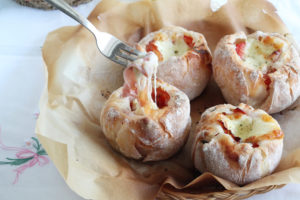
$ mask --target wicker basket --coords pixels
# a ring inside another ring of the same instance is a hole
[[[43,0],[14,0],[18,3],[25,6],[36,8],[48,10],[52,9],[56,9],[53,6]],[[93,0],[64,0],[70,5],[75,6],[92,1]]]
[[[173,194],[164,191],[164,192],[159,193],[157,199],[162,200],[187,200],[185,199],[194,200],[234,200],[245,199],[257,194],[262,194],[270,191],[274,189],[278,189],[283,187],[286,185],[284,184],[282,185],[273,185],[259,188],[251,190],[242,190],[238,191],[232,190],[226,190],[221,192],[217,192],[207,193],[200,197],[194,198],[190,196],[187,198],[185,198],[181,196],[177,196],[176,194],[172,193]]]

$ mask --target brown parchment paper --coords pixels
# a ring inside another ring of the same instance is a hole
[[[87,199],[152,199],[166,192],[183,199],[200,197],[206,193],[226,190],[248,190],[265,186],[300,182],[300,107],[297,102],[288,110],[275,115],[285,133],[284,146],[284,151],[281,163],[273,174],[248,185],[241,187],[208,173],[201,174],[194,169],[190,160],[190,146],[191,138],[180,152],[172,158],[166,161],[145,163],[128,159],[113,150],[106,141],[99,126],[99,117],[102,106],[111,92],[121,86],[123,81],[122,74],[123,68],[105,58],[98,52],[94,39],[90,33],[79,25],[75,27],[63,27],[48,34],[43,49],[43,57],[46,68],[47,83],[40,102],[40,115],[37,123],[36,130],[39,138],[58,170],[72,190]],[[223,35],[242,30],[250,33],[256,30],[271,32],[288,33],[286,27],[275,13],[274,7],[265,0],[232,0],[216,12],[211,11],[209,0],[159,0],[155,1],[145,0],[133,3],[123,3],[116,0],[103,0],[90,14],[89,19],[99,30],[108,32],[129,43],[133,44],[146,34],[167,25],[178,25],[204,34],[212,51],[219,40]],[[206,108],[224,102],[221,94],[216,85],[212,81],[202,95],[191,103],[191,115],[194,123],[199,119],[201,114]]]

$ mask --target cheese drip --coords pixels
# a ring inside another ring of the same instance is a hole
[[[135,90],[132,102],[136,108],[135,113],[144,114],[142,113],[150,114],[154,110],[158,110],[157,104],[156,91],[157,83],[156,76],[158,64],[158,58],[153,52],[149,52],[145,57],[138,59],[128,65],[124,72],[124,81],[125,79],[124,89],[130,87],[131,90]],[[151,96],[152,92],[152,89],[154,89],[154,103]],[[127,83],[131,83],[128,87]],[[127,72],[130,71],[130,73]],[[134,92],[129,92],[132,93]]]

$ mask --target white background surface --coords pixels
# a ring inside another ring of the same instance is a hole
[[[34,113],[38,112],[38,104],[40,95],[45,83],[44,74],[43,63],[41,55],[41,47],[48,32],[62,26],[71,25],[77,25],[77,23],[59,11],[45,11],[21,6],[10,0],[0,0],[0,120],[1,138],[7,146],[13,146],[24,147],[25,143],[30,137],[34,136],[35,118]],[[40,166],[36,165],[28,169],[21,175],[19,180],[16,184],[12,184],[15,177],[14,166],[4,165],[0,165],[0,200],[17,200],[21,199],[40,200],[81,200],[83,199],[69,189],[51,161],[46,166]],[[288,0],[284,1],[276,0],[272,0],[279,9],[280,15],[296,38],[299,44],[300,40],[300,0]],[[299,199],[300,195],[300,185],[296,184],[290,184],[281,189],[272,191],[265,194],[253,196],[249,199]],[[94,0],[75,9],[86,17],[100,0]],[[3,161],[7,157],[13,157],[14,153],[6,151],[0,150],[0,160]]]

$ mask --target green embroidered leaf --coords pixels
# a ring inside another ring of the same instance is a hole
[[[14,165],[16,166],[21,165],[29,161],[34,158],[33,156],[31,157],[21,159],[15,158],[6,158],[7,161],[0,161],[0,165]],[[35,142],[32,146],[35,148],[38,155],[48,155],[44,149],[42,147],[37,138],[33,137],[30,138]]]
[[[21,165],[27,162],[32,159],[34,158],[32,157],[28,157],[30,158],[19,159],[5,158],[9,161],[0,161],[0,165],[8,164],[11,165],[17,165],[15,166]]]
[[[0,161],[0,165],[10,164],[10,162]]]
[[[33,146],[37,151],[38,149],[38,148],[36,144],[33,144]]]
[[[34,140],[36,144],[33,144],[33,147],[37,150],[35,151],[39,151],[41,147],[41,146],[37,138],[33,137],[30,138],[33,140]]]
[[[42,149],[36,153],[39,155],[48,155],[44,149]]]

